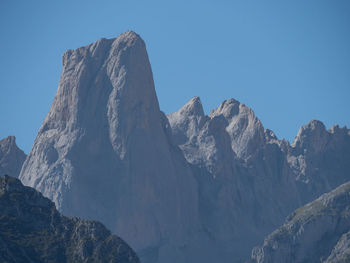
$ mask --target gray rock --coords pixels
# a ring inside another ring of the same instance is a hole
[[[16,139],[14,136],[10,136],[1,140],[0,141],[0,175],[8,174],[14,177],[18,177],[22,166],[25,160],[26,156],[26,155],[21,149],[20,150],[16,144]]]
[[[198,220],[197,195],[197,184],[188,164],[176,146],[172,144],[169,125],[164,115],[160,111],[154,87],[152,72],[143,40],[133,32],[129,31],[114,39],[102,39],[88,46],[66,52],[63,56],[63,70],[57,94],[40,130],[30,153],[23,166],[20,177],[24,184],[34,187],[56,203],[57,208],[64,214],[99,220],[129,243],[139,254],[145,263],[151,260],[162,262],[179,262],[184,255],[180,247],[185,247],[197,230]]]
[[[340,186],[331,192],[323,195],[314,201],[294,211],[287,219],[284,225],[279,228],[267,237],[264,241],[263,245],[254,249],[252,253],[252,262],[257,262],[261,263],[266,262],[272,263],[276,262],[342,262],[339,258],[348,258],[349,249],[348,232],[350,229],[350,182]]]

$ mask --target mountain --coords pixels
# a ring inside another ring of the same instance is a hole
[[[22,262],[93,262],[138,263],[139,261],[136,255],[128,245],[118,237],[110,233],[101,223],[94,221],[86,221],[81,219],[64,217],[56,210],[54,203],[32,188],[23,186],[19,180],[13,177],[6,176],[0,178],[0,261],[9,263]]]
[[[314,201],[298,209],[289,215],[284,225],[279,228],[269,235],[264,241],[263,245],[254,249],[252,253],[252,262],[260,263],[267,262],[271,263],[278,262],[283,262],[287,263],[292,262],[309,262],[307,263],[319,262],[332,263],[349,262],[350,258],[350,181],[340,186],[334,190],[323,195]]]
[[[240,262],[247,258],[252,248],[260,243],[266,235],[281,225],[287,215],[297,208],[349,180],[350,132],[347,128],[332,127],[328,132],[320,121],[312,121],[301,128],[293,144],[277,138],[271,130],[265,129],[252,109],[234,99],[226,100],[208,115],[204,113],[200,98],[194,97],[179,110],[166,116],[160,109],[155,91],[152,72],[144,41],[134,32],[129,31],[114,39],[101,39],[90,45],[66,52],[63,56],[63,70],[56,96],[35,140],[33,148],[27,157],[19,176],[24,184],[34,187],[53,201],[62,213],[100,221],[134,248],[144,263],[203,262]]]
[[[63,56],[63,69],[57,93],[50,110],[40,129],[32,150],[25,161],[20,177],[24,184],[34,187],[56,203],[57,208],[65,215],[73,215],[88,219],[99,220],[125,240],[142,256],[165,263],[165,257],[172,262],[181,261],[180,246],[185,246],[192,233],[196,231],[196,224],[198,220],[197,203],[197,184],[188,164],[177,147],[172,144],[171,131],[166,117],[160,110],[154,87],[152,72],[144,42],[136,33],[129,31],[114,39],[102,39],[88,46],[66,52]]]
[[[18,147],[16,144],[16,139],[14,136],[10,136],[1,140],[0,141],[0,175],[9,174],[14,177],[18,177],[21,170],[21,168],[26,158],[26,156],[24,152],[20,149]]]

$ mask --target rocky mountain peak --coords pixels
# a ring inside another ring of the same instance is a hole
[[[155,248],[151,254],[156,257],[166,255],[161,250],[178,246],[188,234],[188,229],[197,221],[196,202],[196,183],[189,167],[180,151],[175,148],[170,137],[171,133],[165,126],[169,126],[160,110],[154,86],[153,76],[144,41],[135,32],[129,31],[113,39],[101,39],[89,45],[65,53],[62,73],[56,97],[35,141],[34,146],[23,167],[20,177],[24,184],[34,187],[55,202],[58,209],[66,215],[75,215],[83,218],[100,220],[139,251]],[[180,225],[176,222],[186,222]]]
[[[114,39],[101,39],[90,45],[66,52],[63,56],[63,70],[57,94],[48,115],[43,124],[41,130],[43,132],[50,129],[71,130],[85,128],[95,121],[94,126],[106,125],[101,121],[105,119],[106,111],[109,121],[111,136],[116,148],[122,148],[115,132],[117,130],[123,133],[128,133],[136,118],[141,118],[147,121],[153,118],[152,123],[157,122],[159,118],[159,107],[155,92],[152,73],[144,41],[135,33],[130,30]],[[127,126],[120,123],[111,123],[117,117],[128,111],[132,111],[135,117],[127,121]],[[124,100],[115,99],[122,95]],[[106,105],[104,108],[99,105]],[[126,129],[121,128],[123,125]]]
[[[196,136],[204,124],[205,120],[207,119],[204,113],[202,104],[199,97],[193,97],[182,107],[176,112],[172,113],[167,116],[170,124],[172,128],[172,132],[174,137],[174,140],[177,145],[181,145],[194,136]]]
[[[26,157],[25,153],[20,149],[18,147],[16,143],[16,139],[15,136],[8,136],[8,137],[1,140],[0,141],[0,175],[7,174],[12,175],[10,176],[18,177],[19,174],[24,161]]]
[[[243,159],[247,159],[256,154],[257,150],[261,145],[265,143],[265,138],[264,129],[259,119],[255,115],[252,109],[234,99],[224,101],[216,110],[213,110],[210,114],[211,118],[218,115],[223,115],[227,119],[228,123],[226,130],[231,138],[231,143],[232,149],[237,155],[239,157]]]
[[[210,114],[210,117],[217,115],[222,114],[225,118],[230,119],[239,113],[240,102],[232,98],[228,100],[225,100],[216,110],[212,110]]]
[[[197,116],[201,117],[204,116],[204,113],[202,104],[200,98],[196,96],[189,100],[179,111],[180,114],[190,116]]]
[[[292,147],[293,147],[300,150],[307,149],[314,152],[320,151],[322,147],[324,147],[327,142],[329,135],[324,124],[321,121],[317,120],[312,120],[307,124],[301,127],[294,141],[293,142]]]

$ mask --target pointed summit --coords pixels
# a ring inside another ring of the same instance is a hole
[[[194,116],[204,116],[204,113],[202,104],[200,98],[196,96],[189,100],[179,111],[179,113],[183,115]]]
[[[231,142],[232,150],[236,153],[238,157],[245,159],[249,158],[255,155],[260,147],[265,143],[265,137],[264,130],[263,126],[260,121],[255,115],[253,110],[245,105],[234,99],[230,99],[224,101],[218,108],[210,113],[210,117],[213,118],[214,116],[223,115],[227,119],[228,123],[226,130],[231,138]]]
[[[193,97],[182,107],[176,112],[172,113],[167,116],[172,129],[175,142],[177,145],[181,145],[195,135],[196,135],[203,125],[206,119],[201,102],[199,97]]]

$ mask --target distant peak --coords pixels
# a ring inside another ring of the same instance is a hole
[[[325,126],[321,121],[317,120],[312,120],[307,124],[302,126],[299,131],[297,137],[300,137],[306,134],[313,133],[319,131],[324,132],[326,131],[326,127]]]
[[[318,120],[311,120],[307,125],[303,126],[306,130],[306,128],[311,129],[313,130],[318,129],[326,130],[326,128],[324,124],[322,124],[324,123]]]
[[[295,147],[309,147],[306,145],[313,144],[309,141],[311,140],[315,142],[315,143],[319,145],[323,144],[326,140],[328,133],[325,126],[321,121],[317,120],[313,120],[308,123],[308,124],[304,125],[299,129],[298,133],[293,142],[292,146]],[[314,149],[317,145],[313,145]]]
[[[220,106],[216,109],[214,110],[210,113],[210,117],[213,117],[217,115],[221,114],[226,118],[230,119],[231,118],[239,113],[239,106],[241,105],[240,102],[232,98],[222,102]]]
[[[182,114],[185,114],[191,116],[204,116],[204,113],[202,104],[200,98],[196,96],[196,97],[191,98],[180,110],[179,112]]]
[[[223,109],[231,106],[232,105],[239,105],[240,103],[240,102],[232,98],[224,101],[223,102],[219,107],[221,109]]]

